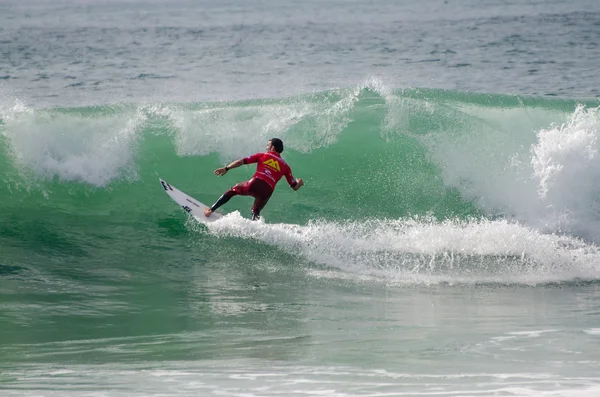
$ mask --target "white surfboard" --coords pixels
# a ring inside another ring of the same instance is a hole
[[[210,217],[206,217],[204,214],[204,209],[209,207],[172,186],[163,179],[159,178],[161,185],[169,196],[187,212],[189,213],[200,222],[207,223],[215,221],[223,217],[223,215],[216,212],[212,213]]]

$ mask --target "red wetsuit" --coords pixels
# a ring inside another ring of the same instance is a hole
[[[257,153],[243,159],[244,164],[248,164],[257,163],[257,169],[253,177],[248,181],[237,184],[224,194],[230,197],[237,195],[248,195],[254,197],[255,201],[252,209],[253,217],[259,215],[261,210],[265,206],[273,192],[278,181],[284,176],[291,187],[295,186],[296,182],[288,165],[275,150],[267,153]]]
[[[248,164],[257,163],[257,169],[253,177],[261,179],[269,184],[273,191],[277,183],[284,175],[287,181],[292,187],[295,181],[292,175],[292,171],[286,162],[282,159],[280,154],[274,151],[266,153],[257,153],[243,159],[244,164]]]

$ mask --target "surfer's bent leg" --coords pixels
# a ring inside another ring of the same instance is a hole
[[[229,190],[222,195],[210,208],[210,211],[213,212],[220,207],[228,202],[232,196],[237,195],[230,190]]]
[[[261,198],[256,198],[253,205],[251,210],[252,214],[252,220],[256,220],[260,219],[260,212],[264,207],[266,204],[269,198],[265,199]]]
[[[241,182],[232,187],[232,188],[223,194],[213,205],[210,209],[211,212],[213,212],[220,207],[228,202],[232,197],[240,194],[244,195],[245,191],[248,190],[246,186],[248,182]]]
[[[249,192],[255,199],[254,203],[251,210],[252,212],[252,220],[256,220],[260,219],[260,213],[261,211],[267,203],[273,192],[273,190],[268,183],[264,181],[257,178],[251,183],[250,187]]]

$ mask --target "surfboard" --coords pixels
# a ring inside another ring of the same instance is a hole
[[[207,218],[204,214],[204,209],[209,207],[181,191],[177,189],[161,178],[159,178],[161,184],[167,194],[179,205],[187,212],[200,222],[205,223],[210,223],[222,218],[222,214],[216,212],[212,213],[210,217]]]

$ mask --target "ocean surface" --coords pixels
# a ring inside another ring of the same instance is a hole
[[[0,256],[0,396],[234,396],[238,397],[291,396],[458,396],[597,397],[600,393],[600,7],[597,0],[436,0],[410,1],[304,0],[144,1],[134,0],[0,1]],[[253,166],[235,169],[218,178],[213,169],[263,149],[272,136],[284,139],[283,156],[306,185],[296,193],[280,182],[259,223],[249,221],[251,198],[236,197],[220,210],[226,217],[205,227],[165,195],[159,177],[206,204],[212,204],[227,188],[253,175]]]

